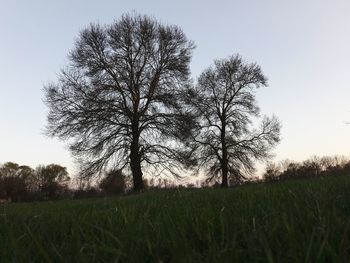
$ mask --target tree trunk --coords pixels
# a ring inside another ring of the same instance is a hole
[[[132,137],[130,157],[130,165],[132,173],[133,181],[133,187],[134,191],[140,191],[144,189],[143,176],[143,174],[141,168],[141,156],[139,150],[139,132],[137,128],[136,126],[134,130],[133,128]]]
[[[223,188],[227,188],[228,186],[228,160],[226,143],[225,132],[225,124],[223,120],[223,122],[221,134],[222,153],[221,167],[222,175],[222,180],[221,187]]]
[[[227,188],[228,186],[228,169],[227,160],[223,160],[221,165],[222,175],[222,180],[221,187],[223,188]]]

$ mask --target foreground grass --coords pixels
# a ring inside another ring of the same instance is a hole
[[[301,262],[350,262],[350,177],[329,177],[310,180],[290,181],[272,184],[253,185],[232,189],[208,189],[148,192],[144,194],[119,198],[14,204],[0,206],[0,262],[114,262],[118,261],[129,262]]]

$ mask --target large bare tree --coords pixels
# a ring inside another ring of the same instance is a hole
[[[159,169],[174,170],[169,166],[177,153],[173,149],[174,144],[172,139],[175,132],[174,124],[178,107],[177,96],[179,87],[187,81],[189,74],[189,64],[194,46],[179,27],[172,25],[163,25],[151,17],[134,14],[127,14],[113,24],[104,26],[93,24],[81,32],[69,57],[70,64],[60,74],[57,82],[45,86],[46,102],[49,108],[48,123],[48,134],[68,141],[73,155],[82,163],[83,171],[86,175],[91,175],[107,168],[120,169],[127,167],[131,169],[135,191],[143,188],[143,178],[142,167],[147,164],[154,165]]]
[[[279,141],[280,124],[275,117],[269,118],[263,117],[260,127],[254,128],[252,121],[259,116],[259,110],[255,98],[255,89],[267,85],[267,80],[258,64],[247,64],[237,55],[225,59],[215,61],[214,66],[207,69],[201,74],[195,86],[188,86],[185,90],[184,95],[187,112],[193,116],[193,120],[185,122],[183,127],[191,131],[187,144],[199,167],[207,167],[209,179],[222,176],[222,187],[227,187],[230,178],[236,181],[240,181],[253,172],[255,160],[264,160],[270,156],[270,151]]]

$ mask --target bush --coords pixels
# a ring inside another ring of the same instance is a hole
[[[125,176],[122,172],[121,170],[110,170],[106,175],[101,181],[98,188],[102,189],[105,193],[109,195],[114,194],[121,194],[125,193],[126,187]]]

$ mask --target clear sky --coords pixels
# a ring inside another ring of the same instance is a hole
[[[11,161],[35,167],[39,164],[59,163],[68,167],[71,173],[74,169],[73,160],[64,143],[44,136],[43,132],[46,121],[47,108],[42,102],[43,97],[42,86],[49,81],[54,81],[58,72],[67,63],[67,55],[80,31],[91,22],[110,23],[126,12],[132,11],[152,15],[164,23],[179,25],[190,39],[196,43],[197,47],[194,52],[191,67],[194,79],[217,58],[223,58],[238,52],[248,61],[256,61],[269,79],[269,87],[261,89],[258,93],[258,101],[263,113],[277,115],[282,123],[282,141],[275,151],[276,161],[288,158],[299,161],[314,155],[328,155],[339,154],[350,156],[350,125],[345,124],[350,118],[350,0],[288,0],[192,1],[188,0],[174,1],[161,0],[157,1],[57,0],[34,0],[28,1],[0,0],[0,163]]]

